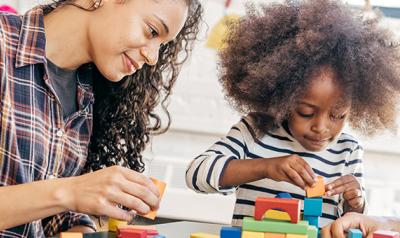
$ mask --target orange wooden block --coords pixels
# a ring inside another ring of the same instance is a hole
[[[286,238],[286,234],[284,233],[275,233],[265,232],[264,234],[264,238]]]
[[[276,198],[258,197],[255,202],[255,208],[254,219],[257,220],[261,220],[266,211],[270,210],[271,209],[278,210],[286,212],[290,215],[290,220],[292,223],[296,223],[299,221],[300,217],[300,207],[299,200],[295,199]]]
[[[60,234],[60,238],[83,238],[83,234],[79,232],[61,232]]]
[[[322,197],[325,193],[325,186],[324,179],[322,176],[318,176],[317,179],[316,185],[313,187],[307,187],[306,189],[306,193],[307,197],[311,198],[312,197]]]
[[[157,187],[160,194],[161,199],[163,195],[166,187],[166,183],[162,181],[156,179],[152,177],[150,178]],[[145,217],[154,220],[156,216],[156,212],[158,211],[151,211],[147,214],[143,215],[140,216]]]

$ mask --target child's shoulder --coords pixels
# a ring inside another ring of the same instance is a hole
[[[343,132],[339,135],[339,136],[336,142],[336,144],[337,146],[345,149],[349,149],[352,151],[358,150],[359,149],[363,149],[361,141],[356,137],[350,134]]]

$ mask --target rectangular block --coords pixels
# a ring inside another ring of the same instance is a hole
[[[319,226],[319,217],[317,216],[308,216],[304,215],[303,218],[303,220],[309,221],[308,222],[310,226],[314,226],[318,228]]]
[[[349,229],[348,231],[347,238],[362,238],[363,235],[362,234],[361,230],[357,229]]]
[[[322,198],[305,198],[304,201],[304,207],[303,214],[309,216],[321,216],[322,214],[322,205],[323,201]]]
[[[124,225],[127,225],[127,221],[117,220],[118,219],[109,218],[108,221],[108,229],[109,231],[113,231],[115,232],[117,231],[117,227]]]
[[[83,234],[79,232],[61,232],[60,234],[60,238],[83,238]]]
[[[218,237],[220,236],[211,234],[203,233],[192,233],[190,236],[190,238],[220,238]]]
[[[286,234],[284,233],[271,233],[267,232],[265,233],[264,234],[264,238],[286,238]]]
[[[380,230],[378,230],[373,233],[373,238],[399,238],[399,233],[394,231]]]
[[[325,193],[325,186],[324,179],[322,176],[318,176],[317,179],[316,185],[313,187],[307,187],[306,189],[306,193],[307,197],[322,197]]]
[[[309,226],[308,229],[307,234],[308,238],[318,238],[318,233],[319,229],[317,227],[313,226]]]
[[[161,199],[163,195],[166,187],[166,183],[162,181],[158,180],[155,178],[151,177],[150,179],[151,179],[158,189],[158,192],[160,193]],[[157,212],[158,211],[151,211],[147,214],[141,216],[154,220],[156,216]]]
[[[307,235],[293,234],[288,234],[287,233],[286,238],[307,238]]]
[[[258,221],[253,218],[247,217],[246,216],[243,220],[242,229],[244,231],[266,232],[277,233],[286,232],[284,233],[299,234],[307,234],[308,226],[308,221],[300,221],[296,224],[288,222],[277,221],[267,220]]]
[[[158,233],[158,232],[155,226],[145,225],[120,225],[116,228],[119,230],[145,230],[147,233],[147,235],[157,235]]]
[[[126,229],[128,230],[117,230],[117,238],[147,238],[147,232],[144,230],[130,230]]]
[[[264,233],[260,232],[244,231],[242,233],[242,237],[240,238],[264,238]]]
[[[220,231],[220,238],[241,238],[241,228],[239,227],[222,227]]]

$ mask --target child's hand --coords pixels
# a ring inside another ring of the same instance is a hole
[[[326,195],[331,196],[343,193],[343,197],[346,201],[346,202],[349,207],[349,211],[362,212],[364,207],[364,198],[362,194],[361,186],[355,176],[351,175],[346,175],[339,178],[331,183],[326,185]]]
[[[297,155],[290,155],[286,156],[278,157],[273,158],[265,159],[266,165],[266,177],[272,179],[276,181],[285,181],[293,184],[303,189],[307,186],[313,186],[316,181],[316,176],[312,169],[306,161]]]

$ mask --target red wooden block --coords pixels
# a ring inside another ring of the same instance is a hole
[[[258,197],[256,200],[255,204],[255,208],[254,219],[257,220],[261,220],[266,211],[270,210],[271,209],[280,210],[288,213],[291,219],[292,224],[293,223],[298,223],[298,222],[300,218],[300,209],[299,200],[295,199],[276,198]]]
[[[394,231],[393,231],[378,230],[373,233],[373,238],[399,238],[399,233]]]
[[[126,229],[122,229],[117,231],[118,234],[117,235],[118,238],[147,238],[147,232],[146,230],[142,230]]]
[[[157,229],[153,226],[149,226],[133,225],[127,225],[123,226],[119,226],[118,229],[119,230],[144,230],[146,231],[148,236],[153,236],[158,235],[158,233]]]

